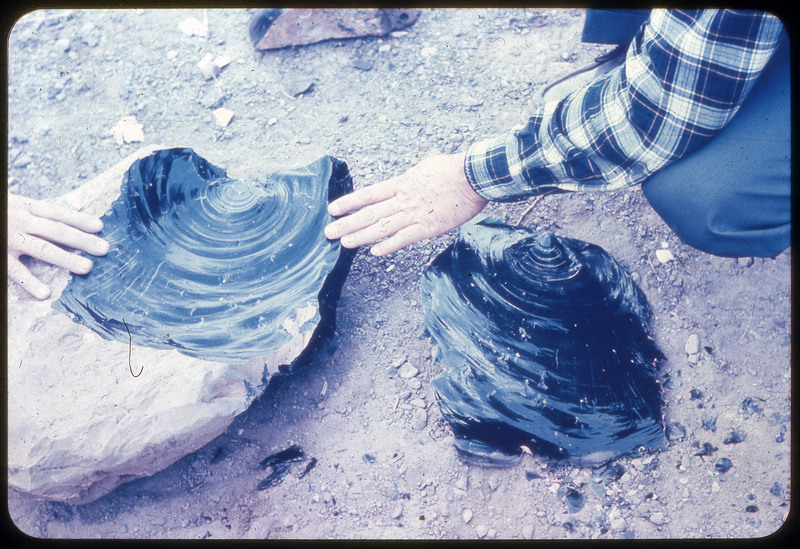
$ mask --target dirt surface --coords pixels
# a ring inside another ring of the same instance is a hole
[[[601,469],[582,468],[527,455],[513,468],[485,468],[461,462],[428,384],[443,369],[432,357],[432,344],[424,338],[418,281],[425,266],[453,238],[451,234],[380,259],[359,251],[339,304],[336,348],[293,376],[278,379],[222,436],[156,475],[125,484],[103,498],[84,505],[36,501],[9,491],[9,514],[16,525],[30,536],[63,538],[651,538],[760,537],[778,531],[789,513],[790,423],[790,252],[773,259],[738,260],[713,257],[683,245],[647,205],[638,187],[619,192],[547,196],[524,218],[522,224],[597,243],[635,275],[655,311],[654,337],[667,358],[661,367],[670,446],[664,452],[621,458]],[[12,30],[9,43],[8,133],[9,190],[30,197],[55,197],[81,185],[145,143],[189,146],[218,166],[292,166],[328,153],[348,162],[358,188],[401,173],[429,154],[462,151],[474,140],[512,127],[529,98],[550,79],[585,63],[608,48],[580,43],[583,10],[467,10],[426,10],[407,32],[386,37],[333,41],[258,55],[247,38],[252,11],[208,11],[209,39],[183,34],[178,25],[188,17],[203,18],[203,11],[45,11],[28,14]],[[263,491],[256,488],[266,474],[256,465],[267,456],[294,443],[304,448],[305,461],[293,463],[285,481]],[[122,116],[134,116],[143,126],[144,142],[118,145],[110,131]],[[208,53],[233,59],[215,79],[207,80],[196,64]],[[514,224],[531,203],[491,204],[487,212]],[[228,127],[218,127],[212,112],[221,105],[235,113]],[[690,363],[684,346],[692,334],[699,336],[699,352]],[[679,259],[660,264],[654,252],[665,245]],[[419,370],[412,378],[398,375],[403,360]],[[304,79],[313,79],[313,88],[294,96]],[[733,466],[723,473],[715,465],[725,457]],[[299,479],[314,457],[317,464]]]

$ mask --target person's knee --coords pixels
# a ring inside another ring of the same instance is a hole
[[[723,190],[694,193],[679,185],[661,184],[657,181],[648,181],[643,186],[645,196],[653,208],[682,241],[695,248],[714,255],[730,257],[756,256],[761,257],[774,257],[790,246],[790,201],[788,195],[727,192]]]

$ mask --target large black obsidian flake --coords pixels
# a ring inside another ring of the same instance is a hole
[[[425,310],[425,326],[435,343],[445,372],[432,383],[441,410],[453,429],[456,447],[466,456],[498,464],[517,460],[523,444],[546,456],[569,459],[587,465],[598,464],[625,453],[665,447],[660,387],[655,377],[656,362],[663,357],[648,333],[649,308],[644,296],[626,271],[598,246],[548,233],[510,227],[487,218],[462,226],[454,243],[435,259],[425,272],[421,285]]]
[[[259,180],[234,180],[189,149],[167,149],[134,162],[124,177],[120,196],[102,219],[104,227],[100,236],[110,242],[110,253],[94,261],[94,269],[87,275],[73,277],[54,306],[108,339],[155,348],[174,348],[192,357],[232,364],[272,352],[283,345],[308,323],[320,322],[320,331],[332,332],[337,299],[355,253],[324,237],[323,227],[332,220],[326,210],[328,202],[352,190],[352,182],[345,163],[325,156],[308,166],[271,175]]]

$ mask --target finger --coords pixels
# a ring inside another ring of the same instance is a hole
[[[328,212],[333,216],[337,217],[354,210],[392,198],[395,194],[395,189],[396,183],[395,179],[391,179],[369,186],[344,196],[330,203],[328,207]]]
[[[341,218],[329,224],[325,229],[325,234],[327,238],[332,239],[340,238],[370,226],[390,216],[394,215],[399,207],[396,201],[389,199],[363,208],[356,212]]]
[[[12,235],[14,247],[19,255],[26,255],[63,268],[77,274],[85,274],[89,272],[93,266],[91,260],[66,251],[51,243],[32,236],[25,237],[21,235]]]
[[[8,276],[34,297],[41,300],[47,299],[50,295],[50,289],[44,284],[34,277],[33,275],[19,260],[9,256],[8,259]]]
[[[397,251],[409,245],[423,240],[428,237],[425,228],[421,225],[417,224],[413,224],[397,232],[389,238],[380,242],[371,248],[371,253],[376,256],[383,256]]]
[[[96,236],[89,234],[65,224],[41,218],[30,224],[29,232],[52,242],[61,244],[99,256],[105,255],[109,249],[109,244],[104,240]]]
[[[379,220],[370,226],[341,238],[341,242],[344,247],[349,248],[354,248],[375,242],[387,237],[393,235],[410,224],[409,217],[406,212],[398,212],[390,216]]]
[[[32,201],[30,205],[30,212],[37,217],[48,219],[61,222],[85,232],[94,233],[98,233],[102,229],[103,225],[101,220],[90,215],[70,209],[61,205],[40,201]]]

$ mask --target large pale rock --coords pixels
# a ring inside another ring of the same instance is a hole
[[[262,392],[270,376],[282,364],[289,364],[308,344],[315,326],[307,321],[312,305],[297,310],[296,317],[283,322],[287,343],[269,355],[232,365],[189,357],[173,349],[155,349],[102,338],[93,331],[51,307],[70,280],[70,273],[37,262],[31,267],[35,275],[51,287],[52,297],[40,302],[9,281],[8,291],[8,486],[43,498],[86,502],[105,494],[123,482],[155,473],[217,437]],[[145,156],[157,147],[145,148],[60,201],[100,217],[120,193],[121,176],[134,159]]]

